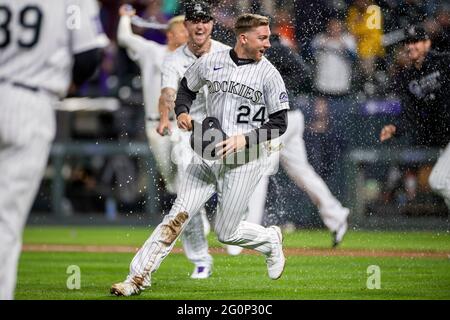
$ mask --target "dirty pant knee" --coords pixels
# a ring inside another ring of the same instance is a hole
[[[189,215],[185,212],[180,212],[174,215],[169,215],[165,217],[163,221],[155,230],[140,249],[134,257],[130,266],[130,276],[134,278],[139,277],[141,280],[141,284],[150,282],[150,274],[157,270],[164,259],[171,251],[176,240],[182,231],[184,226],[188,222]]]
[[[161,232],[159,240],[161,243],[171,246],[181,233],[189,217],[188,212],[180,212],[174,216],[168,219],[168,221],[164,221],[161,225]]]

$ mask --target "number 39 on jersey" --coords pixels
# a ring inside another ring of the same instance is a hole
[[[14,40],[20,48],[31,48],[37,44],[39,40],[43,17],[43,13],[39,7],[32,5],[28,5],[22,8],[19,12],[15,13],[6,5],[0,5],[0,49],[3,49],[9,46]],[[12,28],[12,24],[17,24],[20,28]],[[14,29],[18,34],[12,34]]]

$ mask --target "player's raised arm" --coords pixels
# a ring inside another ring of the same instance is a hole
[[[135,50],[142,46],[143,39],[139,36],[133,33],[131,26],[131,18],[137,13],[131,6],[127,5],[122,5],[119,10],[120,19],[118,27],[117,34],[118,43],[120,46]]]
[[[147,40],[139,35],[133,33],[131,25],[131,18],[137,13],[131,6],[127,5],[122,5],[119,10],[120,19],[117,32],[117,39],[120,46],[130,50],[131,54],[130,57],[134,60],[142,58],[142,55],[147,54],[155,54],[155,52],[151,52],[153,47],[159,45],[151,40]]]

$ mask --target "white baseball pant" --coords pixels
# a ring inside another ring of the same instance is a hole
[[[176,194],[176,187],[175,183],[176,177],[177,172],[176,167],[171,159],[171,155],[173,146],[172,136],[162,136],[158,134],[156,130],[158,126],[159,121],[146,120],[146,133],[149,144],[150,149],[155,159],[157,167],[160,173],[164,180],[167,191],[172,194]],[[174,126],[173,122],[171,126]]]
[[[53,97],[43,91],[37,92],[7,84],[0,84],[0,173],[0,283],[0,300],[13,299],[16,282],[18,262],[21,250],[23,230],[31,207],[45,170],[51,146],[55,133],[55,119],[53,107],[54,102]]]
[[[429,183],[433,191],[441,195],[444,199],[450,211],[450,142],[441,154],[433,168],[431,173],[429,177]]]
[[[218,203],[215,230],[220,242],[227,244],[231,244],[253,249],[264,254],[270,254],[272,245],[276,240],[269,230],[259,225],[243,221],[247,211],[248,201],[262,174],[267,168],[268,159],[264,156],[243,165],[227,165],[214,161],[201,160],[201,164],[193,163],[188,166],[181,184],[177,198],[170,212],[165,217],[135,256],[130,265],[130,273],[127,281],[132,281],[145,287],[150,285],[151,273],[157,270],[162,261],[170,252],[178,237],[183,231],[193,217],[198,216],[199,210],[214,193],[218,193]]]
[[[158,122],[147,122],[146,130],[149,143],[156,160],[158,168],[166,183],[167,191],[171,193],[176,194],[182,178],[194,154],[189,144],[190,132],[184,132],[177,128],[175,123],[172,123],[172,135],[162,137],[156,131]],[[196,266],[211,266],[213,261],[212,257],[208,251],[208,245],[204,229],[205,228],[202,215],[206,215],[205,209],[201,208],[201,213],[192,218],[190,223],[186,227],[181,239],[184,251],[188,259]]]
[[[296,184],[300,188],[306,191],[310,198],[318,208],[322,219],[327,228],[331,231],[336,231],[341,224],[347,220],[348,210],[342,207],[341,203],[334,197],[323,180],[315,171],[308,161],[305,145],[303,138],[304,124],[304,117],[300,110],[288,111],[288,127],[284,135],[280,137],[282,144],[280,154],[272,153],[270,157],[271,164],[270,169],[273,173],[278,166],[278,160],[289,176]],[[261,179],[249,201],[249,213],[246,221],[261,224],[263,219],[266,197],[270,174],[266,174]]]

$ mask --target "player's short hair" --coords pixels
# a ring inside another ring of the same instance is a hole
[[[175,25],[180,23],[184,23],[185,19],[185,16],[183,15],[179,15],[170,19],[168,22],[166,32],[171,31],[174,26]]]
[[[268,17],[256,14],[252,14],[248,13],[247,14],[243,14],[238,17],[236,21],[234,29],[236,36],[238,36],[243,33],[247,32],[254,28],[256,28],[260,26],[269,26],[270,21]]]

